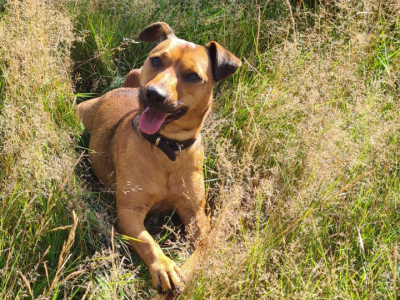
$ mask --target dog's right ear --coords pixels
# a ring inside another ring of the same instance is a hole
[[[154,23],[142,31],[139,36],[139,39],[144,42],[150,42],[163,41],[167,39],[176,37],[172,30],[168,24],[164,22],[156,22],[158,23]]]

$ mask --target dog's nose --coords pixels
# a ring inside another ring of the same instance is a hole
[[[146,98],[148,102],[154,105],[158,105],[163,103],[166,99],[167,97],[167,93],[163,90],[157,87],[151,86],[149,86],[146,91]]]

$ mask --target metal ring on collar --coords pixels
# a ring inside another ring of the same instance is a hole
[[[176,155],[179,156],[181,153],[181,149],[182,151],[181,146],[183,145],[181,145],[177,142],[175,142],[178,147],[179,151],[180,152]]]

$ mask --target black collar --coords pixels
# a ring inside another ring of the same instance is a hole
[[[171,161],[175,161],[177,156],[181,153],[181,151],[188,148],[195,143],[196,139],[190,139],[182,141],[172,140],[162,136],[157,133],[150,135],[144,133],[139,129],[140,132],[143,137],[152,144],[158,147]],[[136,129],[134,118],[132,121],[132,126]],[[178,154],[174,153],[179,150]]]

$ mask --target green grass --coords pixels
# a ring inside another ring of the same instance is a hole
[[[130,69],[140,67],[152,46],[138,42],[137,36],[143,28],[155,21],[166,21],[179,37],[202,45],[215,39],[242,59],[243,65],[236,75],[218,85],[215,91],[215,106],[205,125],[203,137],[206,153],[204,169],[210,212],[214,226],[208,237],[212,246],[198,263],[199,270],[180,299],[398,299],[400,294],[400,267],[398,261],[400,249],[400,142],[399,138],[400,54],[399,6],[391,1],[228,1],[165,1],[90,0],[51,2],[10,0],[0,7],[0,123],[0,299],[147,299],[154,294],[146,267],[136,255],[128,250],[123,238],[114,231],[116,214],[113,194],[99,190],[90,172],[84,150],[88,147],[88,138],[74,113],[75,103],[99,95],[119,86]],[[190,252],[183,238],[181,225],[168,216],[156,221],[151,217],[147,223],[167,253],[179,263],[184,262]]]

